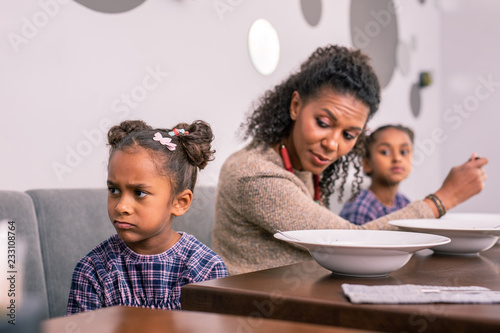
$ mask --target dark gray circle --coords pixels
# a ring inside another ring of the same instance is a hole
[[[372,65],[379,79],[382,88],[386,87],[390,81],[396,67],[396,53],[398,42],[398,27],[395,7],[392,0],[352,0],[350,10],[350,28],[352,44],[371,57],[372,61]]]
[[[420,88],[418,84],[413,84],[411,88],[410,95],[410,102],[412,114],[417,118],[420,114],[421,107],[421,103]]]
[[[78,3],[92,10],[104,13],[121,13],[129,11],[137,7],[147,0],[74,0]]]
[[[321,18],[322,10],[322,1],[320,0],[302,0],[300,1],[301,5],[301,9],[304,17],[308,24],[314,27],[318,24]]]

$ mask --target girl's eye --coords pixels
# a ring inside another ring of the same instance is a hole
[[[148,194],[146,192],[139,190],[135,190],[135,193],[137,197],[144,197]]]
[[[382,155],[385,156],[389,156],[389,150],[384,150],[386,149],[380,151],[381,156]]]
[[[401,156],[402,154],[404,156],[409,154],[409,150],[402,150],[401,152]]]
[[[115,195],[119,193],[119,190],[115,188],[111,187],[108,187],[108,191],[111,195]]]

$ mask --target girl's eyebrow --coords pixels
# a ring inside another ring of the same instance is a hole
[[[126,187],[129,188],[142,188],[144,189],[151,188],[153,187],[149,185],[144,183],[137,183],[133,184],[127,184]],[[109,180],[107,182],[108,187],[109,186],[117,186],[116,184]]]
[[[127,184],[126,187],[129,188],[136,188],[145,189],[152,188],[152,186],[142,183],[137,183],[135,184]]]
[[[394,146],[390,143],[386,142],[381,142],[379,143],[375,144],[378,146]],[[402,143],[404,144],[400,144],[399,147],[403,147],[410,146],[410,144],[406,143]]]

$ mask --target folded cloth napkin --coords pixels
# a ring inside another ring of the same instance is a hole
[[[349,284],[342,284],[342,288],[344,293],[352,303],[396,304],[437,303],[500,303],[500,291],[493,291],[487,288],[475,286],[460,287],[435,286],[406,284],[404,285],[376,285],[372,286]]]

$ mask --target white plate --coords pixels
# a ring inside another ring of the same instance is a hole
[[[415,232],[430,233],[447,237],[452,240],[449,244],[438,246],[432,248],[435,252],[450,254],[456,254],[475,255],[492,247],[497,242],[500,235],[500,228],[494,228],[500,225],[500,221],[495,218],[494,214],[453,213],[440,219],[421,219],[399,220],[390,221],[389,224],[396,226],[402,229]]]
[[[298,245],[308,249],[314,259],[322,266],[337,274],[350,276],[367,277],[384,276],[404,266],[410,259],[414,252],[450,242],[450,238],[434,235],[408,232],[373,230],[347,230],[330,229],[326,230],[300,230],[283,232],[284,235],[277,233],[273,235],[277,239]],[[286,235],[298,239],[298,240],[288,239]]]
[[[483,226],[488,227],[494,227],[500,225],[500,214],[486,213],[448,213],[439,219],[441,220],[446,220],[450,219],[459,220],[466,220],[474,222],[480,222]]]

